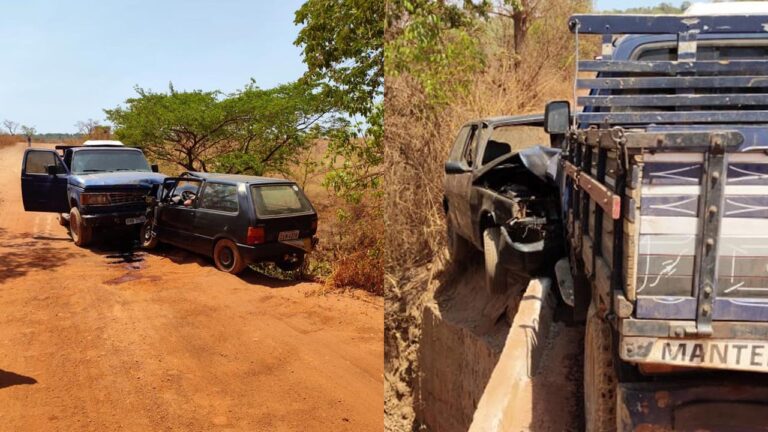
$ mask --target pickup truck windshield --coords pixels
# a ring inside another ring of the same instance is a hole
[[[296,185],[265,185],[263,186],[252,186],[252,198],[256,211],[259,216],[275,216],[302,213],[308,212],[312,210],[307,199]]]
[[[72,172],[76,174],[82,174],[102,172],[125,171],[151,172],[150,166],[141,152],[133,150],[80,150],[73,155],[72,168]]]

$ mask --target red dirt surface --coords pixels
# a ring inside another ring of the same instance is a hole
[[[383,300],[363,294],[319,294],[319,284],[278,281],[249,270],[241,278],[218,272],[208,259],[166,246],[153,253],[122,248],[118,242],[82,249],[75,246],[52,214],[23,212],[18,175],[25,144],[0,147],[0,385],[0,430],[185,431],[230,430],[255,431],[381,431],[383,422]]]

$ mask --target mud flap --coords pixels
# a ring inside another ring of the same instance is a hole
[[[725,431],[766,431],[768,423],[768,386],[744,382],[735,383],[732,379],[727,382],[713,382],[689,381],[682,383],[620,383],[617,390],[617,416],[619,431],[658,430],[693,431],[698,430]]]

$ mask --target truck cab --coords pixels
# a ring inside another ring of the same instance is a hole
[[[161,184],[165,176],[157,173],[157,166],[149,164],[141,150],[112,143],[90,143],[86,146],[58,146],[54,149],[38,148],[27,148],[22,161],[21,180],[22,198],[25,211],[58,213],[61,225],[68,226],[73,239],[78,246],[86,246],[92,239],[94,229],[98,227],[139,227],[145,222],[146,198],[154,185]]]

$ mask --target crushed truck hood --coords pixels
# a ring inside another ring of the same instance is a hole
[[[119,186],[150,187],[155,184],[160,184],[166,176],[158,173],[138,171],[122,171],[120,172],[110,172],[70,175],[69,180],[70,184],[83,188],[91,187],[114,186]]]

